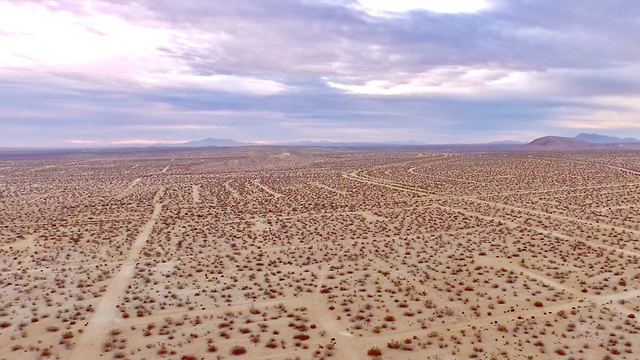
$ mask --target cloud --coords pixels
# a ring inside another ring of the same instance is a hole
[[[378,16],[387,16],[394,14],[417,10],[430,11],[440,13],[472,13],[480,11],[491,6],[484,0],[449,0],[445,1],[437,0],[358,0],[356,8],[364,11],[371,15]]]
[[[0,21],[6,31],[2,34],[3,46],[0,53],[0,66],[29,70],[54,71],[76,69],[80,72],[97,72],[101,75],[111,76],[136,72],[139,68],[168,66],[169,62],[163,63],[163,59],[155,58],[158,47],[171,44],[178,33],[162,28],[160,24],[137,25],[126,21],[120,17],[100,12],[87,3],[80,9],[74,12],[61,8],[50,8],[38,3],[15,4],[3,2],[0,6]]]
[[[202,33],[193,29],[175,29],[154,18],[148,10],[140,10],[140,18],[133,22],[118,15],[111,4],[95,0],[72,10],[61,5],[51,7],[38,3],[16,4],[0,2],[0,22],[7,31],[0,33],[0,68],[12,69],[14,78],[25,73],[40,74],[38,81],[54,81],[57,86],[108,86],[131,90],[131,86],[171,88],[200,88],[215,91],[239,92],[256,95],[267,95],[285,91],[287,87],[273,80],[222,74],[197,74],[189,65],[187,60],[181,57],[182,53],[206,50],[208,59],[215,59],[216,46],[229,39],[223,32],[213,31]]]
[[[431,94],[440,95],[464,95],[485,94],[489,91],[525,91],[532,87],[532,74],[522,72],[505,70],[496,70],[468,67],[444,67],[433,69],[423,73],[415,74],[397,74],[391,79],[368,80],[364,85],[351,85],[328,81],[328,85],[334,88],[346,91],[353,94],[374,95],[390,95],[394,96],[409,95],[427,95]]]
[[[91,140],[68,140],[66,141],[70,144],[79,145],[88,145],[97,144],[101,143],[99,141]]]
[[[162,125],[150,124],[148,125],[132,125],[128,126],[128,128],[140,130],[166,130],[181,131],[204,130],[220,130],[227,129],[229,126],[212,125],[194,124],[170,124]]]
[[[267,95],[276,94],[287,90],[286,86],[275,81],[236,76],[228,75],[216,75],[204,76],[187,74],[169,73],[144,73],[137,79],[143,84],[150,87],[199,89],[237,93],[253,95]]]
[[[558,110],[557,116],[550,125],[572,129],[607,130],[612,130],[625,129],[637,132],[640,128],[640,95],[634,95],[632,96],[601,96],[593,98],[594,108],[590,108],[566,106]],[[622,137],[628,134],[621,134]]]
[[[194,0],[78,1],[0,0],[0,138],[1,145],[68,144],[67,139],[90,139],[104,143],[129,139],[197,139],[209,136],[273,142],[321,137],[363,141],[412,139],[437,143],[475,138],[530,136],[542,133],[566,134],[597,127],[640,137],[637,126],[639,115],[640,53],[635,34],[640,33],[640,3],[622,0],[573,2],[514,0],[463,1],[303,0],[258,1]]]

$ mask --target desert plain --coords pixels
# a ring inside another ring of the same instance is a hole
[[[214,149],[81,152],[49,155],[2,155],[0,161],[0,359],[342,359],[640,359],[640,153],[606,151],[577,153],[437,150],[428,148],[356,149],[288,147],[245,147]]]

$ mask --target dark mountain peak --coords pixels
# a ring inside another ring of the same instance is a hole
[[[525,146],[532,149],[549,150],[580,150],[596,148],[598,147],[598,145],[573,138],[556,136],[546,136],[534,140]]]

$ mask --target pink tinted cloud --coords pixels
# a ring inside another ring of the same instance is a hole
[[[96,144],[100,143],[99,141],[91,140],[67,140],[68,143],[78,145]]]

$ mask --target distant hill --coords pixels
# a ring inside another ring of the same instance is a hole
[[[230,139],[215,139],[210,137],[202,140],[192,141],[176,144],[159,144],[155,146],[164,147],[177,147],[188,148],[211,147],[231,147],[252,145],[254,144],[250,143],[244,143],[240,142]]]
[[[554,136],[548,136],[540,138],[534,140],[528,144],[524,145],[524,148],[534,150],[584,150],[601,148],[602,145],[587,142],[573,138]]]
[[[583,141],[590,143],[599,144],[625,144],[640,143],[640,140],[633,138],[623,138],[594,134],[581,133],[574,138],[575,139]]]

